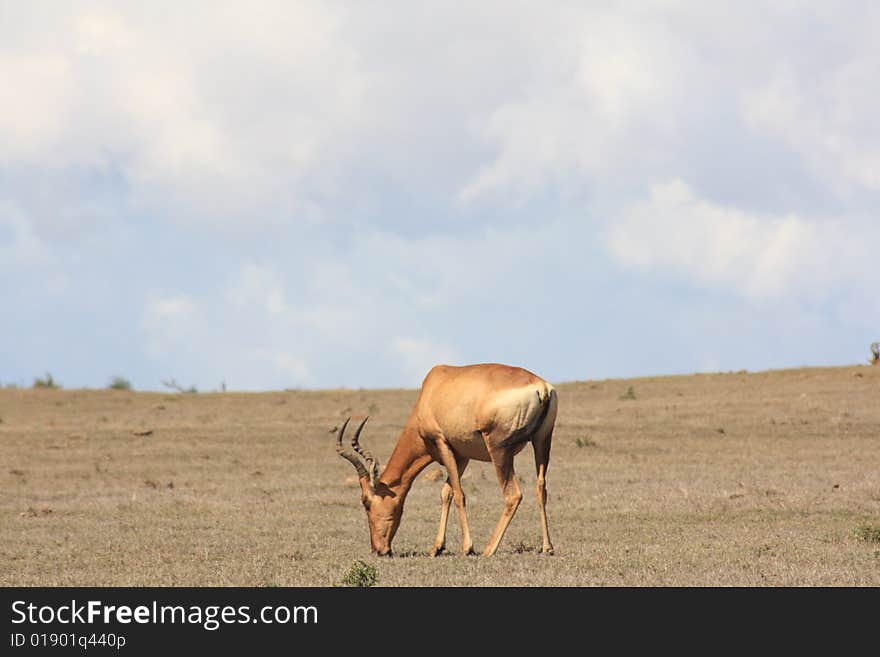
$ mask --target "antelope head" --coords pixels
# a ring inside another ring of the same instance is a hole
[[[350,462],[356,469],[361,489],[361,500],[366,512],[369,526],[372,552],[380,556],[391,556],[391,542],[400,524],[402,509],[398,496],[379,480],[378,464],[370,451],[360,445],[359,440],[361,431],[368,418],[365,418],[357,428],[350,443],[352,450],[346,449],[343,443],[343,436],[350,419],[349,417],[338,431],[336,449],[340,456]]]

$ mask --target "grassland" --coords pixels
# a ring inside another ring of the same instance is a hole
[[[653,585],[880,585],[880,367],[865,366],[560,383],[560,409],[548,476],[550,524],[557,555],[542,557],[530,447],[516,461],[526,496],[495,558],[458,556],[459,531],[452,511],[447,556],[427,558],[439,513],[440,467],[432,465],[413,487],[395,543],[395,559],[371,558],[366,525],[351,467],[334,454],[332,430],[348,415],[372,415],[362,440],[382,459],[387,457],[417,395],[413,390],[284,391],[253,394],[166,394],[112,390],[0,389],[0,585],[338,585],[357,558],[377,566],[380,585],[520,586]],[[501,510],[501,495],[489,464],[472,463],[464,480],[472,533],[481,550]]]

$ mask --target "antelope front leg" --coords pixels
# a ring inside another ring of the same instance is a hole
[[[445,549],[445,543],[448,515],[449,510],[453,495],[451,486],[448,477],[441,490],[441,511],[439,528],[433,546],[429,552],[429,556],[439,556]]]
[[[445,545],[448,515],[450,505],[453,498],[453,490],[450,478],[448,477],[441,490],[441,511],[440,522],[437,535],[435,539],[434,544],[429,553],[430,556],[438,556],[444,551]],[[463,475],[464,471],[468,464],[468,459],[462,459],[456,458],[456,463],[458,470],[459,476]]]
[[[460,472],[457,459],[443,438],[435,442],[440,462],[446,467],[448,475],[448,482],[452,492],[453,499],[457,508],[462,534],[462,552],[465,556],[474,553],[473,544],[470,535],[466,514],[466,499],[460,483]],[[446,530],[444,518],[441,514],[442,529]],[[442,536],[445,543],[445,530]],[[449,509],[447,504],[445,508]]]

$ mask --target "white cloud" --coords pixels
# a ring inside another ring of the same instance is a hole
[[[865,225],[865,233],[851,231],[852,224],[831,220],[807,220],[792,214],[783,216],[747,212],[698,198],[680,179],[653,186],[648,200],[629,205],[609,226],[607,241],[610,252],[621,264],[634,269],[675,273],[702,286],[726,288],[756,300],[785,296],[793,293],[800,296],[822,294],[835,287],[868,276],[877,269],[871,254],[871,242],[878,237],[877,230]]]
[[[637,175],[641,170],[669,160],[669,145],[675,142],[685,124],[687,104],[692,100],[693,79],[704,77],[704,64],[687,40],[669,27],[669,16],[656,12],[657,6],[607,7],[584,5],[568,24],[552,26],[558,31],[544,44],[548,50],[541,56],[558,58],[557,66],[548,70],[538,84],[529,85],[488,114],[484,121],[474,124],[475,137],[496,146],[499,152],[459,192],[458,199],[466,203],[488,194],[503,194],[521,202],[552,184],[578,188],[579,181]],[[547,27],[546,21],[537,17],[538,24]],[[712,88],[711,84],[703,88],[703,93]]]
[[[237,310],[246,310],[254,308],[262,309],[272,316],[280,316],[288,311],[284,298],[284,289],[273,268],[269,266],[249,263],[242,266],[236,278],[226,292],[226,297]]]
[[[257,211],[263,220],[309,207],[309,195],[330,182],[341,159],[353,152],[352,131],[359,125],[364,83],[354,54],[340,31],[343,12],[322,2],[266,3],[259,10],[234,3],[215,3],[208,12],[170,10],[159,3],[146,8],[136,3],[117,3],[106,9],[69,5],[46,13],[15,6],[0,27],[0,77],[15,96],[0,104],[0,165],[51,167],[55,172],[111,166],[120,170],[136,203],[186,221],[207,217],[252,222]],[[40,29],[19,29],[36,23]]]
[[[132,33],[120,16],[110,13],[84,13],[76,18],[74,25],[75,39],[75,52],[91,55],[105,54],[121,50],[131,45],[132,41]]]
[[[194,315],[196,306],[192,299],[186,295],[182,294],[168,297],[163,297],[155,296],[149,299],[146,309],[145,316],[148,324],[159,324],[165,322],[177,322],[182,320],[186,321]]]
[[[865,4],[645,2],[513,3],[490,0],[465,8],[447,2],[392,3],[379,12],[371,3],[218,2],[203,6],[122,1],[111,3],[5,3],[0,28],[0,258],[7,301],[15,290],[31,314],[8,323],[20,337],[38,333],[61,295],[73,321],[54,323],[89,337],[89,319],[141,326],[147,339],[146,378],[176,374],[242,387],[415,382],[439,360],[502,358],[552,352],[565,364],[573,362],[563,336],[589,344],[603,322],[589,317],[599,297],[623,290],[635,301],[654,275],[678,277],[708,291],[696,303],[689,285],[663,287],[675,316],[710,300],[754,311],[753,336],[767,328],[767,299],[835,318],[833,328],[871,327],[877,229],[872,225],[880,183],[876,16]],[[623,277],[609,256],[637,274]],[[47,357],[36,348],[20,362]],[[516,313],[531,320],[509,327]],[[43,343],[63,344],[69,333]],[[709,333],[717,316],[701,324]]]
[[[302,357],[285,352],[269,351],[264,351],[258,350],[256,353],[258,359],[269,363],[282,375],[294,385],[308,385],[312,380],[308,365]]]
[[[410,379],[410,385],[418,385],[433,366],[440,364],[461,364],[453,348],[426,338],[417,338],[402,336],[396,336],[389,341],[389,351],[390,355],[403,361],[403,370]]]
[[[320,248],[299,255],[288,263],[263,261],[244,264],[213,289],[202,289],[200,297],[181,294],[149,297],[143,319],[149,354],[163,364],[163,371],[211,371],[208,381],[225,380],[231,389],[300,385],[341,385],[366,378],[376,383],[417,385],[430,367],[440,362],[461,363],[462,354],[448,328],[465,326],[470,333],[490,335],[503,330],[497,342],[511,341],[511,332],[492,321],[468,319],[468,315],[509,301],[511,295],[530,309],[546,299],[530,300],[537,289],[545,296],[553,292],[541,286],[540,258],[559,253],[564,243],[558,227],[551,224],[500,232],[488,231],[455,239],[436,237],[409,240],[375,230],[356,238],[334,263],[323,262]]]
[[[844,200],[859,190],[880,191],[880,97],[873,82],[880,64],[880,48],[873,27],[880,18],[880,8],[850,2],[832,7],[818,3],[765,3],[720,8],[702,2],[581,4],[561,24],[540,16],[529,16],[535,32],[545,38],[539,51],[525,39],[519,44],[539,61],[555,61],[556,67],[540,68],[540,76],[528,77],[504,97],[470,117],[473,138],[495,150],[459,189],[458,199],[466,205],[480,199],[522,202],[550,190],[626,193],[662,177],[717,170],[740,158],[761,158],[764,153],[750,151],[758,140],[791,153],[793,163],[807,165],[819,191],[830,191]],[[776,171],[778,194],[784,195],[789,171]],[[731,152],[705,148],[708,142]],[[737,190],[746,197],[752,190]]]
[[[826,180],[879,188],[877,96],[871,89],[879,55],[867,18],[854,22],[843,9],[828,10],[817,4],[715,9],[693,2],[601,3],[518,4],[487,2],[466,12],[443,3],[401,4],[385,13],[360,3],[263,2],[258,9],[235,2],[214,3],[210,12],[171,10],[165,4],[64,5],[49,12],[14,4],[0,28],[0,74],[15,102],[0,102],[0,165],[33,166],[67,175],[77,170],[118,172],[134,205],[180,221],[231,222],[243,229],[289,218],[336,220],[323,202],[370,184],[369,174],[406,186],[417,180],[441,203],[482,199],[525,201],[552,187],[578,191],[589,185],[631,190],[675,169],[701,139],[693,128],[718,116],[717,132],[743,129],[736,119],[792,148]],[[829,36],[814,44],[810,20],[820,20]],[[835,55],[809,54],[815,44]]]
[[[186,294],[176,294],[168,296],[152,295],[146,300],[142,316],[142,327],[148,335],[148,352],[154,355],[164,354],[171,349],[180,349],[182,344],[188,342],[192,345],[194,339],[198,339],[203,332],[203,326],[201,320],[201,310],[195,300]]]
[[[76,91],[68,61],[57,53],[26,55],[18,53],[5,53],[0,50],[0,77],[4,82],[5,93],[0,98],[0,140],[4,145],[0,153],[0,163],[41,160],[47,155],[64,139],[64,134],[68,127],[65,120],[69,109],[71,95]]]
[[[880,190],[880,128],[875,120],[880,110],[880,95],[876,90],[876,74],[880,66],[880,48],[874,27],[880,19],[880,8],[871,4],[858,6],[860,16],[847,19],[834,8],[820,3],[810,9],[811,18],[822,23],[822,33],[808,32],[798,50],[789,50],[772,59],[766,81],[742,91],[740,101],[744,117],[753,130],[784,142],[794,150],[822,181],[844,196],[857,189]]]
[[[46,265],[50,263],[49,250],[35,233],[31,224],[17,207],[0,199],[0,269],[8,271],[15,267]]]
[[[275,265],[247,263],[241,266],[225,291],[225,298],[235,310],[252,313],[254,319],[280,331],[289,331],[294,329],[314,331],[324,336],[345,342],[357,342],[358,336],[352,333],[352,328],[363,324],[369,316],[367,309],[369,296],[357,283],[349,267],[344,265],[316,262],[305,279],[283,274]],[[329,301],[327,291],[334,291]]]

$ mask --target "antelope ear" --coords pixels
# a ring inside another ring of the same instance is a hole
[[[384,483],[378,481],[373,489],[373,493],[374,497],[389,498],[396,498],[397,494]]]
[[[369,507],[375,495],[375,490],[367,477],[361,477],[359,481],[361,488],[361,500],[365,507]]]

